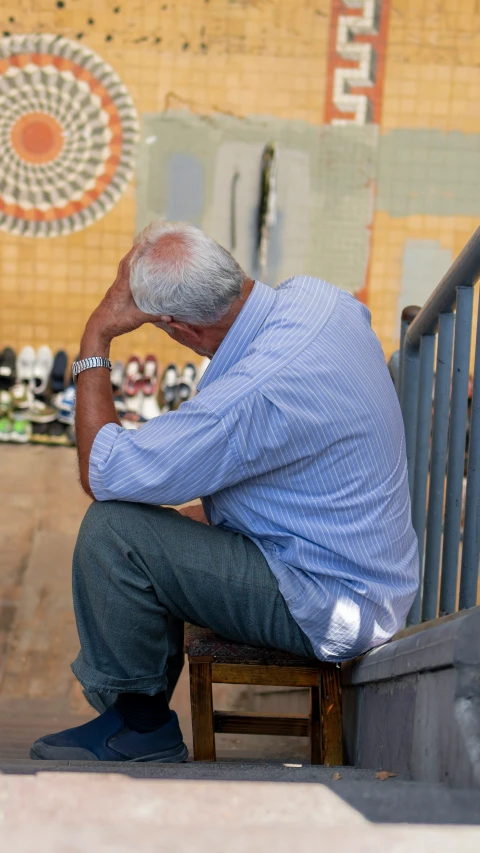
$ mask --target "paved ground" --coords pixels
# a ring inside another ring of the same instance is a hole
[[[380,823],[404,823],[450,825],[480,825],[480,791],[452,790],[440,785],[410,782],[398,777],[380,781],[373,770],[360,770],[349,767],[327,768],[305,764],[258,761],[246,763],[222,760],[215,764],[188,762],[182,765],[92,763],[88,762],[69,762],[43,763],[17,760],[12,763],[0,763],[0,771],[7,775],[25,775],[40,774],[43,778],[45,771],[60,773],[70,782],[72,771],[82,774],[112,774],[147,780],[182,782],[187,794],[192,789],[191,782],[283,783],[305,786],[313,784],[327,788],[343,802],[349,805],[370,821]]]

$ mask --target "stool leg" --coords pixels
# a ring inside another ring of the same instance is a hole
[[[213,708],[211,663],[196,663],[190,662],[190,688],[194,757],[194,761],[216,761],[214,725]]]
[[[324,764],[324,740],[321,721],[321,710],[320,687],[310,687],[310,752],[311,764]]]
[[[341,688],[340,678],[342,670],[338,667],[329,667],[322,670],[321,675],[321,714],[324,743],[324,763],[328,766],[343,765],[343,742],[342,719]]]

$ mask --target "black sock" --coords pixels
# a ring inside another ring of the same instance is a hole
[[[170,712],[165,690],[153,696],[136,693],[130,693],[120,694],[115,702],[115,706],[123,717],[126,725],[131,729],[137,732],[142,733],[150,732],[160,727],[170,719]]]

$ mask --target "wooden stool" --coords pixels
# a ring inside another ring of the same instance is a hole
[[[194,757],[196,761],[216,761],[215,732],[245,734],[303,736],[310,738],[311,764],[343,765],[341,700],[340,687],[340,669],[337,665],[308,658],[302,658],[279,650],[259,648],[228,641],[208,629],[185,624],[185,651],[189,660]],[[311,707],[310,716],[274,715],[255,713],[238,714],[213,710],[212,683],[301,687],[310,687]]]

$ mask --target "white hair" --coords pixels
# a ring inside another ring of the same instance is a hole
[[[169,315],[177,320],[202,325],[207,325],[215,322],[225,315],[233,301],[240,296],[242,288],[247,276],[230,253],[196,227],[186,223],[172,223],[158,221],[150,224],[136,239],[137,249],[130,262],[130,288],[136,305],[143,312],[156,315]]]

